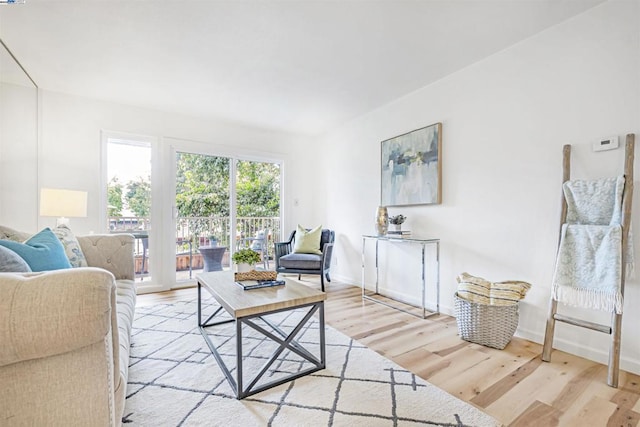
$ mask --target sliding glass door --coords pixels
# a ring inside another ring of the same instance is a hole
[[[194,273],[209,269],[228,269],[230,265],[230,252],[233,244],[231,236],[232,223],[231,210],[231,176],[232,158],[177,151],[175,155],[176,179],[175,205],[177,214],[176,219],[175,251],[176,261],[176,282],[194,279]]]
[[[105,213],[104,229],[111,233],[129,232],[135,236],[135,276],[139,292],[152,292],[192,285],[198,272],[228,270],[232,268],[232,255],[240,248],[249,247],[259,252],[263,261],[258,267],[273,269],[273,243],[281,238],[282,160],[262,158],[254,153],[249,156],[230,148],[167,138],[160,143],[156,138],[109,132],[103,132],[104,181],[105,195],[101,202]]]
[[[280,236],[281,167],[279,163],[242,160],[236,160],[235,186],[236,206],[235,210],[238,235],[237,248],[248,247],[259,253],[262,259],[262,267],[266,269],[273,269],[271,262],[273,258],[273,244]]]
[[[262,267],[273,267],[270,261],[273,256],[273,239],[280,237],[281,169],[280,163],[238,159],[231,156],[220,156],[175,150],[175,210],[176,232],[175,241],[176,273],[175,278],[177,283],[193,280],[197,272],[227,270],[232,267],[231,258],[234,252],[243,247],[250,247],[260,253],[263,260]]]

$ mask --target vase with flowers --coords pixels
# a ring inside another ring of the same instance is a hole
[[[401,231],[402,225],[405,221],[407,217],[401,214],[398,215],[392,216],[389,217],[389,223],[394,226],[393,227],[395,231]]]

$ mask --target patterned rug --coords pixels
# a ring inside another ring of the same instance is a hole
[[[495,419],[439,389],[330,327],[326,326],[326,369],[237,401],[237,399],[197,327],[197,305],[194,300],[138,308],[133,326],[128,389],[123,421],[124,425],[147,426],[405,426],[419,425],[440,426],[500,426]],[[244,359],[244,373],[256,373],[277,347],[270,340],[245,327],[243,331]],[[232,323],[208,328],[209,335],[233,374],[236,357],[233,335],[236,326]],[[264,375],[265,381],[270,381],[279,375],[305,367],[306,361],[293,352],[284,351],[276,364]],[[307,311],[297,310],[269,316],[269,320],[285,331],[290,331]],[[295,338],[311,351],[318,348],[318,321],[314,319]],[[213,300],[208,300],[202,316],[212,313],[217,306]]]

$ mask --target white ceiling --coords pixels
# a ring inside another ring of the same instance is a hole
[[[590,8],[604,0],[342,0],[229,0],[28,0],[24,5],[0,6],[0,36],[42,89],[50,90],[184,114],[236,121],[249,125],[314,135],[320,134],[348,120],[390,102]]]

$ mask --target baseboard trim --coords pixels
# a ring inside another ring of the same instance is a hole
[[[391,290],[380,288],[379,290],[381,294],[398,301],[399,304],[407,304],[416,307],[420,307],[421,301],[414,296]],[[340,275],[331,275],[338,281],[342,283],[351,284],[360,288],[361,288],[361,281],[356,282],[351,278]],[[447,306],[443,306],[440,300],[440,313],[453,316],[454,311],[453,311],[452,307]],[[426,306],[427,310],[435,310],[435,302],[427,301]],[[370,290],[375,286],[375,284],[367,283],[367,289]]]
[[[556,335],[554,342],[554,349],[560,350],[592,361],[606,365],[608,364],[608,348],[604,349],[595,349],[584,346],[572,341],[560,338]],[[515,336],[540,344],[544,342],[544,336],[539,332],[519,327],[516,332]],[[640,375],[640,361],[625,356],[621,356],[620,365],[621,369],[625,371]],[[453,307],[440,304],[440,313],[455,317],[455,311]],[[357,283],[351,278],[336,274],[335,279],[343,283]],[[389,296],[400,299],[404,296],[406,298],[406,294],[400,294],[391,292]],[[360,281],[358,281],[356,286],[360,287]],[[624,347],[624,340],[622,344]]]
[[[582,357],[589,360],[607,365],[609,356],[608,349],[596,349],[587,347],[566,339],[560,338],[556,335],[554,338],[554,343],[553,348],[561,351]],[[527,329],[518,328],[514,336],[516,336],[542,345],[544,341],[544,335]],[[621,356],[620,361],[620,368],[625,371],[640,375],[640,362],[627,357]],[[553,361],[553,352],[550,360]],[[625,345],[623,340],[622,345]]]

